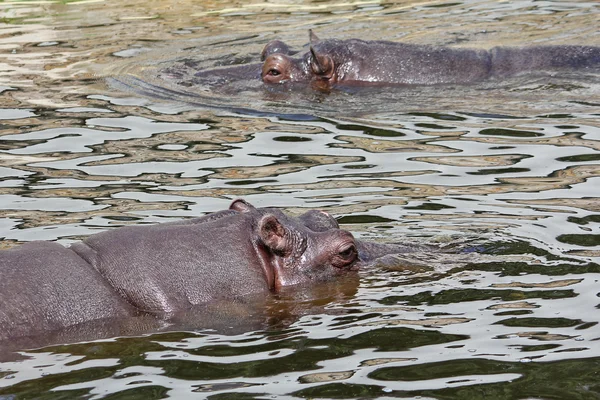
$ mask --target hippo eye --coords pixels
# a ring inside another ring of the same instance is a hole
[[[357,253],[356,249],[354,245],[349,246],[349,247],[339,251],[338,255],[342,258],[345,259],[349,259],[353,258],[356,254]]]
[[[268,72],[267,74],[273,76],[277,76],[281,75],[281,72],[278,70],[274,68],[271,68]]]
[[[346,268],[352,265],[358,258],[358,252],[354,241],[347,241],[339,246],[337,252],[331,261],[332,263],[331,265],[337,268]]]

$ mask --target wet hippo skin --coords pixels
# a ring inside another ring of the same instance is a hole
[[[98,319],[120,317],[132,315],[135,311],[134,307],[122,298],[115,295],[115,291],[101,274],[70,249],[57,243],[37,241],[25,244],[17,248],[0,252],[0,340],[12,337],[32,335],[39,332],[57,330],[69,326],[79,324],[91,319]]]
[[[261,76],[266,84],[276,84],[288,82],[307,82],[320,89],[328,89],[335,85],[411,85],[464,84],[476,82],[491,78],[501,78],[528,72],[547,71],[570,69],[600,68],[600,47],[588,46],[566,46],[496,47],[490,50],[428,46],[384,41],[365,41],[357,39],[340,40],[336,39],[320,40],[310,31],[310,50],[295,58],[287,45],[277,39],[266,45],[262,53],[263,62]]]
[[[241,297],[252,294],[275,292],[286,286],[327,281],[348,273],[384,255],[412,251],[411,247],[370,243],[357,240],[348,232],[340,229],[336,220],[326,213],[312,210],[296,218],[288,216],[279,210],[271,208],[256,208],[242,200],[235,200],[229,209],[198,218],[162,224],[124,227],[96,234],[68,247],[52,242],[31,242],[16,248],[0,252],[0,340],[37,334],[99,319],[132,316],[148,313],[161,317],[210,302]]]

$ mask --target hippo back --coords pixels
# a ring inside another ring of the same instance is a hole
[[[469,83],[479,81],[488,77],[491,67],[491,58],[488,51],[475,49],[440,47],[383,41],[365,41],[357,39],[341,40],[332,39],[321,41],[313,47],[316,53],[330,55],[335,62],[338,83],[356,83],[360,82],[374,84],[428,85],[432,84]]]
[[[71,248],[99,271],[122,297],[141,310],[158,314],[176,312],[214,299],[240,297],[252,292],[268,291],[268,286],[257,257],[254,242],[254,213],[235,213],[215,219],[208,218],[189,223],[181,223],[127,227],[105,232],[91,236],[82,242],[74,244]]]
[[[135,312],[133,308],[117,295],[104,278],[80,257],[72,251],[55,242],[30,242],[19,247],[0,252],[0,328],[0,341],[9,337],[33,336],[42,332],[55,330],[74,325],[93,319],[111,318],[131,315]]]

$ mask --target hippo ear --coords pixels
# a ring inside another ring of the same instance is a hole
[[[311,30],[313,29],[309,29],[309,40],[311,45],[317,44],[320,40],[316,34]]]
[[[228,209],[244,213],[256,210],[255,207],[245,201],[246,200],[241,199],[237,199],[232,202],[232,203]]]
[[[288,239],[286,236],[286,232],[284,227],[275,216],[269,214],[261,218],[258,229],[261,240],[270,250],[276,253],[286,253],[288,248]]]
[[[334,70],[334,64],[333,60],[329,55],[325,54],[318,54],[311,45],[310,50],[312,55],[310,63],[313,73],[319,77],[324,80],[328,80],[332,78]]]

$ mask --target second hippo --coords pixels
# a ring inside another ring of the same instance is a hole
[[[337,84],[354,85],[410,85],[463,84],[475,82],[490,78],[501,78],[525,72],[548,70],[600,68],[600,47],[588,46],[566,46],[496,47],[489,50],[461,48],[439,47],[382,41],[367,41],[356,39],[341,40],[335,39],[321,40],[310,30],[310,46],[308,51],[296,59],[291,56],[293,52],[283,42],[276,40],[267,44],[262,53],[263,64],[261,74],[262,80],[269,85],[288,82],[308,82],[320,89],[328,89]]]

